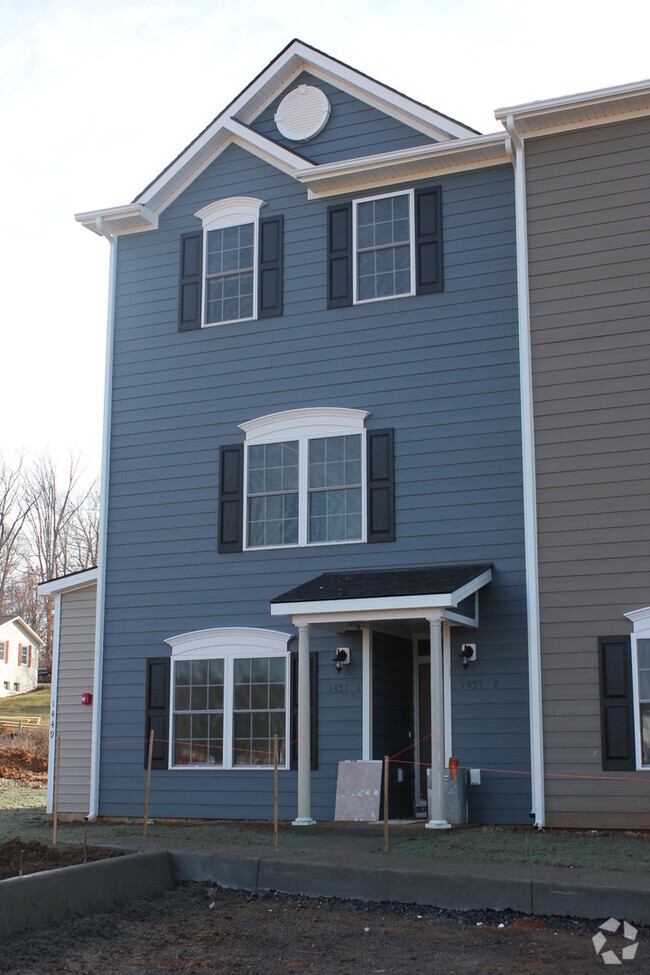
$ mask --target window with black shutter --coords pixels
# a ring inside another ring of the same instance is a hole
[[[144,766],[147,768],[149,740],[152,729],[154,737],[152,756],[152,769],[166,769],[168,765],[169,711],[170,661],[168,657],[148,658],[146,662],[146,710],[144,756]]]
[[[601,710],[602,768],[608,771],[626,771],[635,769],[635,757],[633,699],[630,638],[626,636],[599,637],[599,661]]]

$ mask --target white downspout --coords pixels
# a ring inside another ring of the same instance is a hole
[[[105,375],[104,405],[100,486],[100,504],[98,562],[93,689],[93,704],[91,746],[90,797],[88,820],[93,820],[98,816],[99,800],[101,727],[102,703],[103,647],[108,509],[111,417],[114,326],[115,310],[116,261],[117,241],[106,228],[102,217],[97,217],[97,229],[109,241],[110,249]]]
[[[505,126],[511,141],[506,147],[514,167],[515,187],[516,254],[517,265],[520,378],[524,527],[529,659],[529,707],[530,717],[532,814],[536,828],[545,826],[545,808],[543,730],[539,596],[534,428],[527,233],[525,162],[524,142],[517,131],[513,116],[507,116]]]

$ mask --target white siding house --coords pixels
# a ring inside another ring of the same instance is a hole
[[[0,616],[0,698],[34,690],[38,682],[38,671],[39,651],[45,642],[19,616],[11,615]]]

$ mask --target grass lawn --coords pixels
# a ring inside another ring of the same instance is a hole
[[[51,685],[40,685],[36,690],[0,699],[0,724],[3,718],[34,717],[40,717],[42,726],[47,726],[49,721],[49,715],[51,691]]]
[[[390,854],[395,857],[481,863],[520,864],[572,867],[576,869],[650,871],[650,841],[647,835],[631,833],[552,831],[539,832],[529,828],[481,827],[443,832],[425,831],[424,826],[410,835],[394,831],[390,837]],[[272,848],[272,823],[207,822],[198,824],[152,822],[148,827],[148,837],[154,845],[217,852],[226,845]],[[45,789],[3,782],[0,786],[0,843],[17,836],[26,841],[33,840],[51,844],[52,824],[45,812]],[[305,830],[295,830],[283,823],[279,839],[279,851],[304,850],[336,852],[364,852],[381,858],[381,836],[338,834],[333,830],[311,834]],[[142,824],[99,824],[88,825],[88,843],[140,846]],[[83,838],[83,823],[59,823],[56,844],[79,843]]]

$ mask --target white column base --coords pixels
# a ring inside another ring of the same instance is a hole
[[[308,826],[315,825],[316,821],[310,817],[299,817],[292,821],[292,826]]]
[[[426,829],[451,829],[451,824],[445,820],[434,820],[432,819],[426,823]]]

